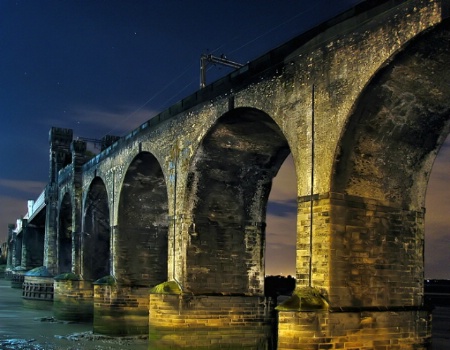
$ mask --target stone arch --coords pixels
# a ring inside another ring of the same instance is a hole
[[[72,271],[72,236],[73,232],[72,213],[72,202],[71,197],[69,193],[65,193],[61,202],[60,205],[58,220],[58,269],[59,273],[64,273]]]
[[[95,176],[90,186],[85,199],[84,207],[82,241],[82,275],[85,280],[94,281],[110,274],[111,257],[110,250],[110,237],[111,233],[110,224],[110,219],[107,190],[102,179]]]
[[[332,200],[332,251],[340,251],[340,257],[330,264],[331,276],[331,294],[340,295],[342,300],[353,305],[420,305],[423,293],[423,272],[424,208],[426,187],[434,160],[449,131],[450,125],[450,22],[446,21],[414,38],[381,69],[369,83],[357,101],[345,128],[336,154],[331,184]]]
[[[335,159],[334,174],[331,186],[332,190],[359,196],[365,196],[417,210],[423,208],[426,185],[433,161],[449,130],[450,100],[450,87],[448,83],[450,75],[448,64],[450,60],[450,22],[446,21],[436,27],[421,34],[414,39],[383,68],[370,82],[359,98],[343,132],[338,152]]]
[[[116,236],[115,241],[115,270],[116,276],[120,282],[126,285],[148,287],[154,286],[167,280],[168,240],[168,193],[163,171],[155,156],[147,152],[140,152],[132,161],[126,172],[122,185],[118,207],[118,225],[115,232]]]
[[[273,178],[290,152],[288,142],[279,127],[269,115],[257,109],[244,107],[232,110],[222,115],[205,136],[198,149],[189,170],[187,188],[187,212],[192,215],[188,235],[185,285],[187,289],[195,293],[222,293],[256,295],[262,295],[264,283],[265,224],[267,200],[270,192]]]

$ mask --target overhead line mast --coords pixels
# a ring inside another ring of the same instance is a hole
[[[206,68],[208,63],[216,63],[224,65],[229,67],[236,68],[236,69],[241,67],[244,66],[244,65],[227,59],[224,55],[221,55],[221,57],[217,57],[212,55],[213,54],[202,54],[200,60],[200,88],[204,88],[206,85]]]

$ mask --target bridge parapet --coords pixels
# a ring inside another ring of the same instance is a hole
[[[44,189],[35,201],[31,200],[29,201],[28,210],[28,219],[30,222],[38,212],[40,212],[45,205],[45,189]]]
[[[23,220],[21,219],[17,219],[16,221],[16,225],[14,231],[14,232],[16,236],[20,234],[21,234],[23,226]]]
[[[330,309],[321,311],[295,310],[281,313],[279,328],[279,350],[317,337],[317,343],[310,348],[329,348],[347,333],[346,342],[371,327],[370,339],[357,338],[367,347],[395,343],[398,324],[411,323],[403,331],[412,333],[403,341],[422,345],[429,331],[414,331],[415,325],[428,325],[426,314],[421,312],[423,261],[423,217],[418,204],[428,175],[441,138],[450,128],[447,114],[450,109],[448,83],[449,50],[450,26],[442,25],[440,8],[450,1],[367,1],[349,12],[311,30],[187,97],[111,144],[98,155],[86,163],[78,147],[78,159],[68,149],[70,132],[55,133],[51,148],[57,179],[47,186],[47,198],[55,209],[47,216],[47,260],[52,270],[61,269],[65,244],[70,257],[65,267],[93,280],[106,274],[115,277],[120,288],[98,309],[95,317],[107,319],[115,313],[114,326],[119,325],[116,305],[122,305],[124,314],[134,304],[141,329],[146,329],[147,304],[139,301],[149,288],[162,281],[176,281],[186,294],[182,296],[151,295],[150,308],[169,311],[150,313],[150,323],[159,327],[157,337],[174,336],[180,330],[180,338],[188,345],[213,327],[210,339],[234,334],[238,338],[244,321],[243,338],[257,329],[263,342],[270,339],[270,317],[263,312],[264,254],[266,206],[273,178],[290,151],[294,159],[297,185],[296,271],[297,285],[318,287],[328,298]],[[388,308],[402,316],[385,327]],[[97,287],[99,299],[110,293],[111,287]],[[222,334],[222,321],[233,325],[226,334]],[[259,309],[260,316],[247,320],[243,315],[250,314]],[[199,310],[207,321],[202,325],[196,323]],[[331,324],[343,324],[343,331],[338,334]],[[192,335],[190,325],[198,325],[198,335]],[[308,332],[302,333],[303,326],[312,327]],[[394,333],[385,334],[384,328],[391,328]],[[182,330],[178,323],[190,326]],[[167,319],[174,323],[167,329]]]
[[[65,183],[66,183],[72,179],[73,177],[73,166],[72,164],[68,164],[67,166],[62,169],[58,172],[58,185]]]

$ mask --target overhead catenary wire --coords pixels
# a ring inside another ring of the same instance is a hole
[[[279,24],[268,30],[262,34],[248,41],[230,52],[231,53],[237,52],[238,51],[245,47],[262,38],[273,32],[279,28],[286,25],[287,23],[291,22],[301,16],[311,11],[316,7],[317,7],[317,4],[306,10],[301,12],[294,16]]]
[[[259,35],[232,50],[227,54],[232,54],[237,52],[280,28],[317,8],[319,4],[314,4],[314,5],[300,12],[280,23],[276,25]],[[183,76],[193,69],[197,64],[193,62],[186,67],[182,72],[175,77],[161,89],[154,94],[135,110],[124,118],[119,125],[121,125],[134,116],[152,101],[176,82]],[[178,96],[189,87],[196,82],[193,80],[187,84],[180,90],[165,100],[156,110],[165,108],[173,103],[173,99]],[[226,46],[238,39],[242,34],[238,34],[233,37],[228,43],[224,42],[210,52],[212,53],[217,52]],[[117,124],[116,126],[103,135],[104,136],[112,134],[115,130],[119,129]],[[364,1],[365,0],[360,0],[355,2],[354,6]],[[243,30],[239,30],[239,33],[247,32]],[[307,28],[302,28],[302,31],[307,30]],[[148,117],[150,120],[154,115]],[[208,66],[208,71],[212,68]]]
[[[161,89],[159,90],[153,95],[143,104],[139,107],[133,112],[125,117],[122,121],[122,123],[123,123],[128,120],[133,116],[135,115],[141,110],[149,103],[152,101],[163,92],[189,71],[193,68],[193,64],[191,64],[181,73],[174,78]],[[116,127],[112,129],[103,135],[105,136],[112,133],[113,131],[117,129],[117,125]]]

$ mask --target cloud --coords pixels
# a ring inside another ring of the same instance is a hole
[[[296,204],[297,192],[297,183],[294,165],[293,161],[292,154],[290,154],[282,165],[277,175],[273,180],[272,191],[271,191],[269,200],[275,202],[279,202],[283,203],[295,201]]]
[[[281,167],[277,175],[273,181],[272,190],[270,194],[266,218],[266,258],[265,256],[266,275],[291,275],[295,276],[296,236],[297,228],[296,222],[297,214],[297,183],[292,156],[290,154]]]
[[[448,138],[440,150],[440,151],[435,161],[429,181],[427,190],[426,201],[425,228],[425,274],[426,278],[441,278],[450,279],[450,272],[448,266],[448,248],[450,243],[449,222],[450,202],[450,197],[448,189],[448,185],[450,170],[450,164],[448,160],[450,159],[450,141]]]
[[[295,245],[297,228],[296,227],[296,213],[292,213],[291,215],[284,217],[277,216],[272,214],[268,213],[266,220],[267,227],[266,228],[266,241],[271,244],[274,243],[278,243]]]
[[[157,111],[150,109],[135,107],[119,107],[114,110],[102,109],[98,107],[82,106],[73,109],[68,116],[59,120],[46,120],[46,124],[57,125],[61,127],[73,129],[75,134],[79,134],[79,137],[100,138],[106,135],[111,135],[124,136],[159,113]]]
[[[8,224],[15,224],[17,219],[22,218],[27,212],[28,199],[36,200],[45,188],[46,183],[37,181],[24,181],[18,180],[0,179],[0,185],[3,195],[0,196],[0,243],[6,240],[8,232]]]
[[[6,196],[0,196],[0,243],[6,241],[8,233],[8,224],[16,224],[16,220],[23,217],[27,212],[27,201],[22,199]]]
[[[8,190],[15,192],[19,192],[23,194],[27,194],[30,195],[30,200],[38,197],[41,192],[45,189],[46,183],[38,181],[22,180],[18,180],[0,179],[0,187],[3,187]],[[26,202],[25,205],[26,208]]]
[[[449,279],[450,277],[448,269],[448,248],[450,244],[450,238],[447,233],[446,235],[441,235],[435,236],[431,239],[426,239],[425,244],[425,274],[426,278],[431,279]]]
[[[266,275],[277,275],[281,273],[285,275],[291,275],[295,276],[296,246],[296,212],[292,212],[289,216],[283,216],[273,215],[268,213],[266,220],[267,225],[266,230]]]
[[[265,259],[265,274],[268,275],[290,275],[295,276],[295,270],[296,252],[295,247],[291,244],[285,244],[279,242],[275,243],[269,244],[266,247],[266,253],[268,248],[270,250],[270,254],[266,254]]]
[[[297,203],[296,199],[288,199],[284,201],[269,201],[268,205],[267,210],[273,215],[284,217],[287,217],[292,215],[292,213],[296,213],[297,211]]]

